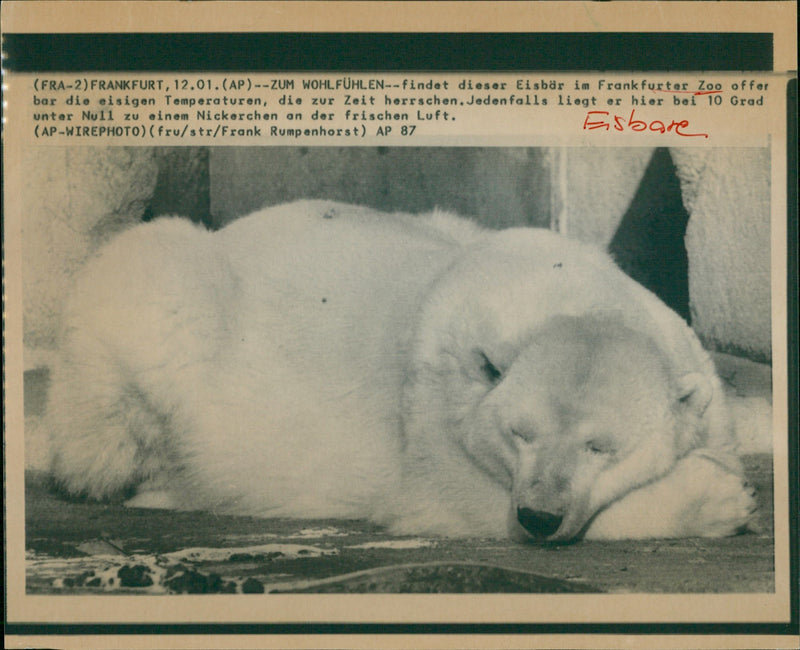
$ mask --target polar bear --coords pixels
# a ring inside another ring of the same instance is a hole
[[[383,214],[368,208],[321,201],[304,201],[265,209],[212,233],[179,218],[162,218],[126,231],[104,248],[81,272],[66,308],[58,362],[53,369],[47,423],[52,474],[66,491],[98,499],[135,493],[127,505],[273,517],[369,518],[398,533],[485,537],[561,542],[584,537],[604,539],[728,535],[746,528],[756,505],[734,452],[723,393],[712,363],[689,327],[653,295],[622,273],[604,253],[543,229],[521,228],[493,232],[452,214]]]

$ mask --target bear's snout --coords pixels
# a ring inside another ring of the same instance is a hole
[[[542,539],[553,535],[558,529],[563,521],[563,517],[546,511],[534,510],[522,507],[517,509],[517,518],[519,522],[527,532],[535,538]]]

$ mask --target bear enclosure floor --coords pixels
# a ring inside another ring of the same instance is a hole
[[[613,592],[668,593],[705,592],[774,592],[774,555],[772,467],[771,455],[759,454],[744,457],[748,479],[757,489],[760,503],[759,531],[728,538],[601,542],[587,541],[561,546],[541,546],[501,540],[396,537],[364,521],[260,519],[125,508],[120,505],[67,501],[49,492],[46,477],[29,471],[26,483],[26,590],[32,594],[143,593],[373,592],[416,593],[469,592]]]

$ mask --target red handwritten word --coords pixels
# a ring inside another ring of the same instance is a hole
[[[627,130],[638,132],[672,133],[684,137],[709,137],[707,133],[688,133],[683,131],[689,126],[689,121],[684,119],[679,121],[673,120],[668,124],[661,120],[646,121],[635,118],[635,108],[627,118],[615,114],[612,119],[598,116],[609,116],[609,111],[588,111],[583,125],[583,130],[591,130],[602,129],[609,131],[612,127],[616,131],[623,132]]]

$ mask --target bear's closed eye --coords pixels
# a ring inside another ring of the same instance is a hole
[[[502,373],[490,360],[484,352],[479,352],[482,362],[481,369],[484,376],[490,383],[495,384],[499,382],[502,378]]]

